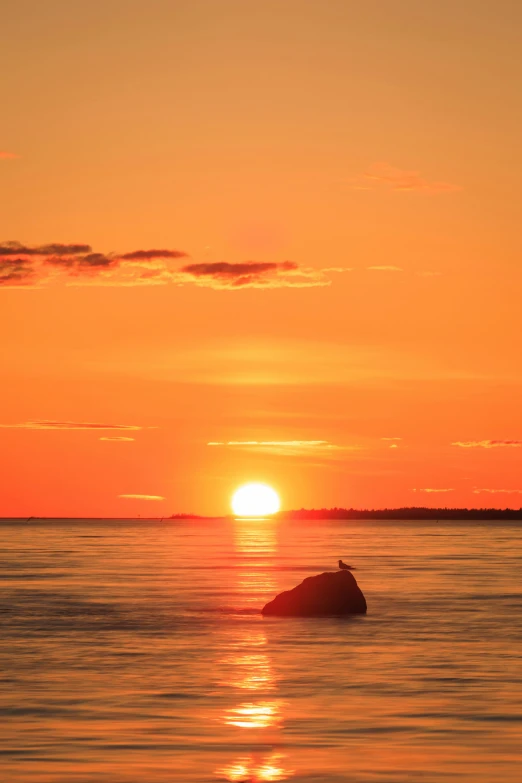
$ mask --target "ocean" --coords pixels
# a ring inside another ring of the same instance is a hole
[[[519,783],[522,779],[522,524],[501,522],[243,521],[53,520],[25,522],[0,521],[0,780],[4,783],[203,783],[213,781],[290,781],[296,783]],[[311,575],[336,568],[339,557],[356,566],[355,576],[368,601],[367,617],[307,619],[262,618],[260,611],[265,602]]]

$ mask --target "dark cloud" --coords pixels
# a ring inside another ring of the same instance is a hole
[[[54,266],[70,269],[75,273],[93,271],[105,269],[119,265],[119,258],[101,253],[89,253],[85,255],[69,256],[63,255],[51,256],[45,259],[45,263]]]
[[[188,254],[180,250],[162,249],[142,249],[122,254],[94,252],[90,244],[80,243],[52,243],[34,246],[25,245],[17,241],[0,242],[0,285],[25,285],[29,282],[36,280],[40,282],[49,279],[49,272],[45,267],[53,267],[65,274],[77,277],[87,274],[92,281],[94,275],[100,274],[100,280],[107,278],[103,274],[122,266],[123,262],[132,261],[154,265],[170,259],[189,258]],[[140,276],[129,270],[124,284],[129,284],[129,277],[137,278],[133,281],[139,283]],[[150,277],[158,277],[160,272],[150,269]],[[148,273],[142,270],[141,275],[145,278]],[[165,274],[170,271],[165,267]]]
[[[9,258],[7,260],[0,258],[0,286],[5,285],[26,285],[33,280],[34,273],[30,262],[23,258]]]
[[[174,259],[189,258],[188,254],[182,251],[165,249],[153,249],[149,250],[139,250],[127,253],[118,257],[122,260],[142,260],[165,259]]]
[[[78,259],[74,257],[68,256],[50,256],[44,259],[44,263],[53,266],[60,267],[65,269],[69,269],[73,267],[78,263]]]
[[[272,263],[270,262],[251,262],[237,263],[215,262],[213,263],[206,263],[192,264],[182,267],[181,271],[196,276],[209,276],[225,278],[240,278],[246,275],[254,275],[258,276],[273,272],[298,270],[298,265],[293,262]]]
[[[91,253],[84,256],[80,256],[78,259],[78,266],[86,269],[101,268],[105,268],[119,264],[119,259],[102,253]]]
[[[58,244],[50,244],[41,246],[36,249],[38,253],[42,255],[57,256],[72,255],[87,254],[92,252],[92,246],[85,244]]]
[[[287,285],[291,285],[286,274],[299,271],[299,265],[294,262],[287,261],[282,263],[268,262],[249,262],[237,263],[219,262],[192,264],[182,267],[181,272],[198,279],[205,279],[223,284],[227,287],[237,288],[242,287],[269,287],[277,281],[281,284],[285,280]]]
[[[76,271],[91,271],[100,270],[117,267],[123,261],[139,261],[146,262],[156,260],[183,258],[188,258],[187,254],[181,251],[167,250],[140,250],[121,255],[90,252],[84,255],[79,255],[72,257],[67,257],[66,254],[48,257],[45,262],[57,266],[74,267]]]
[[[12,241],[0,243],[0,257],[6,257],[24,255],[35,255],[34,249],[25,246],[18,242]]]
[[[88,244],[67,244],[55,243],[46,245],[31,247],[23,245],[15,241],[5,242],[0,244],[0,257],[19,256],[60,256],[75,255],[83,253],[89,253],[93,250]]]
[[[91,245],[80,243],[52,243],[36,246],[29,246],[16,241],[7,241],[0,244],[0,262],[4,259],[8,259],[9,267],[4,260],[3,268],[0,272],[0,284],[16,282],[29,277],[34,277],[38,271],[40,279],[47,277],[44,266],[60,268],[63,272],[76,276],[86,273],[102,272],[116,268],[126,261],[136,261],[142,264],[164,262],[169,259],[189,258],[188,254],[183,251],[166,249],[142,249],[122,254],[93,252]]]
[[[218,290],[251,288],[264,289],[289,287],[300,288],[331,285],[330,273],[348,271],[342,267],[333,267],[322,269],[302,266],[292,261],[274,262],[261,262],[251,261],[235,263],[221,262],[189,263],[180,268],[174,268],[170,261],[191,258],[185,251],[171,249],[141,249],[124,253],[114,252],[94,252],[89,244],[75,243],[52,243],[36,246],[28,246],[15,241],[0,243],[0,285],[26,284],[30,281],[35,282],[40,286],[52,280],[68,280],[68,285],[138,286],[147,285],[194,285]]]
[[[86,267],[105,267],[114,265],[122,261],[145,261],[157,259],[177,259],[190,257],[184,251],[164,249],[138,250],[123,254],[107,254],[93,252],[91,245],[77,243],[71,244],[53,243],[37,246],[27,246],[15,241],[0,243],[0,257],[22,256],[27,257],[43,257],[48,263],[65,266],[73,266],[77,263]]]

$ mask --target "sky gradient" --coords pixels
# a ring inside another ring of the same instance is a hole
[[[0,132],[0,327],[3,341],[0,369],[0,515],[161,515],[176,512],[227,513],[233,489],[247,481],[265,481],[279,490],[283,507],[522,506],[521,329],[520,137],[522,5],[512,2],[377,0],[362,3],[345,0],[112,0],[88,2],[9,0],[3,5],[0,54],[2,117]]]

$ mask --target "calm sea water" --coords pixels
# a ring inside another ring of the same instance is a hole
[[[215,522],[68,522],[10,523],[0,522],[0,781],[8,783],[136,783],[230,781],[429,783],[519,783],[522,779],[522,526],[514,523],[428,523],[223,521]],[[307,576],[334,568],[339,557],[358,566],[355,575],[368,600],[368,616],[344,619],[265,619],[258,613],[265,602]]]

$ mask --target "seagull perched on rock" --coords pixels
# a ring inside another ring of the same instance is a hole
[[[354,570],[354,567],[350,565],[346,564],[340,559],[338,562],[339,569],[344,570]]]

